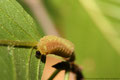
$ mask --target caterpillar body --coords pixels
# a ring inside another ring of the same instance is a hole
[[[72,44],[73,43],[68,40],[64,39],[60,37],[50,35],[48,36],[44,36],[44,37],[40,39],[39,43],[37,45],[37,51],[41,51],[40,52],[42,55],[53,54],[60,56],[67,59],[68,57],[70,59],[74,57],[73,55],[74,53],[74,45]]]

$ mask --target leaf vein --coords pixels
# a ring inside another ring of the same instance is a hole
[[[15,20],[10,17],[5,11],[0,8],[1,12],[3,12],[7,15],[4,15],[9,18],[7,19],[9,19],[15,23],[21,30],[34,40],[36,40],[28,33],[16,22],[15,21]]]

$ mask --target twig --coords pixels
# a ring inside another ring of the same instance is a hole
[[[48,80],[53,80],[56,75],[61,71],[59,70],[55,70],[53,74],[52,74]]]
[[[35,47],[36,46],[38,42],[37,41],[35,42],[24,41],[20,41],[10,40],[0,40],[0,45],[5,46],[9,46],[22,47]]]
[[[65,75],[64,80],[69,80],[69,74],[70,72],[66,70],[65,73]]]

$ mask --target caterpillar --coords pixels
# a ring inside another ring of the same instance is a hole
[[[39,57],[41,55],[45,55],[52,54],[57,55],[62,57],[67,61],[63,61],[52,66],[53,67],[57,69],[66,70],[68,70],[76,74],[76,80],[82,80],[83,78],[83,76],[80,69],[79,68],[76,64],[74,64],[75,59],[74,48],[74,44],[68,40],[67,40],[63,38],[51,35],[47,35],[49,36],[43,36],[45,37],[41,38],[37,45],[36,57]]]
[[[39,51],[42,55],[46,55],[51,54],[57,55],[62,57],[69,61],[74,61],[74,47],[73,43],[68,40],[64,39],[60,37],[50,35],[48,36],[44,36],[44,37],[40,39],[39,43],[37,45],[37,51]]]

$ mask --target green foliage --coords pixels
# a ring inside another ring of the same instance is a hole
[[[27,41],[25,42],[32,41],[38,41],[43,35],[43,33],[41,33],[40,27],[38,27],[36,23],[30,15],[22,8],[20,4],[14,0],[0,0],[0,40],[10,40],[14,41],[15,40],[20,42],[21,41]],[[34,80],[38,80],[39,74],[39,70],[40,60],[35,57],[35,50],[32,48],[22,48],[10,46],[0,46],[0,80]]]

